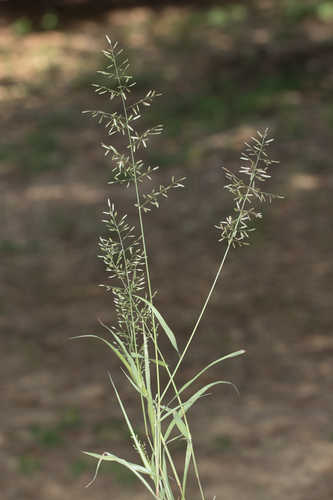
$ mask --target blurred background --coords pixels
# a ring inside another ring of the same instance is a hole
[[[108,369],[123,389],[124,400],[134,413],[135,398],[105,347],[88,341],[67,341],[69,337],[85,333],[103,334],[97,319],[112,322],[112,298],[96,285],[106,280],[103,264],[97,258],[97,238],[104,230],[100,221],[108,195],[122,211],[133,213],[131,192],[107,185],[112,168],[100,145],[105,131],[80,112],[85,109],[110,109],[107,99],[95,95],[91,87],[104,63],[102,55],[106,33],[126,48],[137,83],[135,94],[154,88],[164,93],[145,118],[146,126],[164,122],[166,132],[155,140],[149,152],[150,163],[161,167],[155,182],[165,182],[173,175],[187,176],[186,190],[177,191],[146,219],[154,287],[159,290],[157,303],[184,345],[217,267],[222,250],[213,226],[231,211],[231,199],[224,189],[221,165],[237,170],[243,143],[258,130],[269,127],[276,140],[270,153],[281,162],[267,189],[287,196],[265,208],[265,217],[253,235],[251,247],[233,251],[179,380],[186,379],[215,357],[244,347],[248,353],[204,375],[206,384],[217,377],[236,382],[240,397],[225,385],[191,411],[206,497],[233,500],[331,500],[333,492],[332,311],[332,203],[333,59],[333,1],[295,0],[209,1],[108,1],[48,0],[36,2],[0,1],[0,95],[2,124],[0,142],[1,366],[2,405],[0,434],[1,492],[5,500],[147,499],[146,494],[128,472],[114,464],[103,467],[96,483],[88,490],[83,487],[91,478],[95,463],[79,451],[111,451],[130,458],[133,453],[106,375]]]

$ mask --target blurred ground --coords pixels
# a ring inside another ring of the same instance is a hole
[[[218,376],[235,382],[242,393],[239,398],[225,386],[191,412],[207,498],[235,500],[331,500],[333,492],[332,355],[333,351],[331,289],[332,208],[333,50],[333,2],[260,1],[250,8],[242,4],[198,10],[170,7],[157,13],[146,8],[107,12],[102,20],[81,20],[62,29],[61,19],[36,32],[25,17],[9,23],[3,17],[0,28],[1,174],[1,295],[0,312],[2,358],[0,369],[3,405],[0,434],[1,492],[6,500],[114,499],[146,498],[137,483],[120,467],[105,467],[91,490],[83,489],[93,472],[94,463],[80,454],[79,450],[112,451],[128,457],[127,436],[105,374],[109,368],[118,383],[123,384],[116,364],[102,346],[83,341],[67,342],[68,337],[87,332],[101,332],[96,318],[112,321],[112,300],[97,285],[105,280],[103,267],[96,257],[101,215],[108,194],[126,211],[131,212],[132,193],[108,186],[111,167],[99,146],[104,132],[80,113],[84,108],[107,108],[108,102],[93,95],[89,84],[96,80],[95,70],[101,68],[105,32],[119,40],[129,53],[139,92],[154,87],[165,94],[147,117],[147,123],[165,123],[166,132],[150,149],[150,161],[162,167],[158,183],[177,174],[189,177],[184,191],[173,193],[169,201],[147,218],[153,280],[159,291],[158,302],[183,345],[213,277],[221,251],[213,226],[230,211],[230,199],[222,187],[221,163],[235,169],[244,140],[257,129],[269,126],[277,140],[271,154],[281,162],[269,188],[287,196],[266,209],[266,216],[254,235],[252,247],[234,251],[182,373],[184,380],[217,355],[245,348],[248,355],[235,359],[207,375],[207,383]],[[133,393],[124,386],[124,400],[133,407]]]

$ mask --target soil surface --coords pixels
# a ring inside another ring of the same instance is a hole
[[[0,437],[1,491],[5,500],[147,499],[140,485],[121,467],[104,467],[93,486],[84,488],[94,473],[94,461],[79,451],[109,451],[131,459],[134,455],[106,373],[110,370],[134,419],[136,398],[111,355],[99,343],[67,339],[85,333],[105,334],[97,319],[112,322],[112,297],[97,285],[107,280],[101,261],[97,257],[97,238],[104,230],[100,221],[108,195],[131,218],[135,216],[132,191],[108,185],[112,168],[99,145],[105,138],[104,130],[80,113],[83,109],[110,108],[110,103],[95,95],[90,87],[103,63],[104,33],[108,33],[125,47],[131,60],[138,95],[153,86],[165,94],[146,118],[147,123],[164,123],[166,130],[147,153],[152,164],[161,165],[154,182],[163,184],[172,176],[187,176],[186,189],[176,191],[145,219],[153,282],[158,292],[157,305],[177,334],[179,345],[184,345],[215,275],[222,252],[214,225],[232,210],[230,196],[223,188],[221,164],[235,170],[244,142],[258,130],[268,126],[276,139],[270,154],[280,162],[267,189],[286,196],[264,207],[264,218],[253,235],[251,246],[231,252],[222,277],[178,380],[185,381],[215,357],[243,348],[247,353],[207,372],[201,383],[221,378],[236,383],[240,396],[227,385],[215,389],[191,411],[192,426],[207,499],[250,500],[331,500],[333,496],[332,303],[332,238],[333,20],[327,7],[299,13],[265,0],[252,7],[197,10],[171,7],[157,13],[146,8],[106,12],[103,19],[80,20],[66,28],[34,32],[22,19],[0,25],[0,93],[2,125],[0,152],[1,273],[0,292],[1,360],[0,371],[2,402]],[[191,500],[200,499],[194,487]],[[181,465],[182,449],[176,451]]]

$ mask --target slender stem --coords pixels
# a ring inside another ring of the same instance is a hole
[[[244,197],[234,229],[233,233],[229,241],[212,284],[197,320],[183,351],[169,380],[161,396],[162,401],[183,360],[187,352],[204,314],[221,274],[227,257],[233,242],[237,233],[238,226],[242,217],[245,205],[248,200],[248,195],[255,182],[255,176],[258,165],[260,161],[266,136],[265,134],[255,162],[253,164],[250,180],[246,193]]]
[[[140,362],[138,354],[138,349],[136,336],[133,306],[135,303],[132,296],[130,277],[127,262],[125,249],[123,239],[117,222],[115,225],[117,231],[118,237],[121,247],[121,251],[123,256],[126,279],[130,306],[130,311],[131,321],[128,326],[130,335],[136,356],[135,359],[138,375],[140,372]],[[149,441],[149,436],[148,432],[147,423],[146,410],[143,395],[141,390],[140,393],[140,398],[141,406],[144,422],[145,430],[148,441]],[[114,221],[116,222],[116,218],[114,216]],[[149,390],[147,386],[147,391]]]
[[[173,473],[175,478],[176,482],[181,494],[183,495],[181,483],[175,466],[171,455],[167,445],[162,435],[161,440],[162,444],[168,459]]]
[[[143,249],[149,297],[150,302],[152,302],[152,292],[149,268],[148,259],[142,215],[139,190],[136,173],[134,153],[134,146],[128,123],[128,118],[127,109],[124,96],[124,92],[115,55],[111,45],[114,60],[114,64],[116,75],[120,90],[120,94],[125,120],[131,158],[133,169],[135,190],[136,198]],[[157,400],[155,420],[155,433],[154,437],[155,445],[155,451],[156,483],[155,481],[156,494],[158,497],[159,491],[159,475],[161,455],[161,440],[160,417],[160,404],[161,397],[160,378],[158,361],[157,342],[157,330],[153,313],[152,314],[152,319],[155,350],[156,372],[157,394]]]
[[[189,338],[181,355],[171,376],[161,396],[161,401],[164,398],[170,385],[176,374],[182,362],[195,334],[207,307],[213,293],[218,280],[222,272],[223,267],[230,249],[231,245],[231,241],[229,241],[225,252],[221,261],[214,279],[200,313],[193,329]]]

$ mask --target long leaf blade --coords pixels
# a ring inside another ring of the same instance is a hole
[[[92,334],[86,334],[77,336],[73,337],[70,337],[70,341],[71,340],[86,338],[94,338],[99,340],[105,343],[116,355],[121,361],[130,373],[131,373],[131,369],[130,365],[123,355],[120,352],[117,348],[108,341],[102,337]]]
[[[189,468],[191,460],[191,458],[193,450],[192,445],[192,441],[188,439],[187,443],[184,468],[183,476],[183,480],[182,489],[185,494],[186,491],[186,486]]]
[[[178,345],[177,344],[176,338],[174,334],[159,311],[156,308],[153,304],[146,299],[142,297],[138,296],[135,297],[141,300],[148,305],[151,310],[155,316],[165,333],[168,337],[172,345],[179,355]]]
[[[153,496],[158,500],[154,492],[149,484],[142,476],[142,474],[146,474],[150,475],[150,471],[143,467],[139,465],[120,458],[112,454],[107,452],[101,455],[101,454],[83,451],[83,453],[94,458],[98,459],[98,463],[96,469],[93,479],[85,487],[89,487],[95,480],[97,476],[100,466],[103,461],[113,461],[118,463],[129,469],[133,474],[135,474]]]
[[[147,469],[151,471],[151,465],[148,460],[136,435],[130,420],[124,406],[110,373],[108,373],[110,381],[114,390],[120,407],[134,443],[142,461],[145,465]]]
[[[179,394],[181,393],[187,388],[197,379],[210,368],[217,364],[218,364],[227,359],[229,359],[243,354],[247,351],[243,350],[239,350],[234,352],[227,355],[225,355],[215,360],[210,363],[196,374],[193,378],[184,384],[179,390]],[[170,402],[177,398],[175,395]]]
[[[232,382],[220,380],[219,381],[215,381],[208,384],[201,388],[188,399],[187,401],[176,407],[168,410],[161,418],[162,421],[169,417],[172,413],[174,415],[175,411],[178,412],[181,417],[187,412],[190,407],[212,387],[220,384],[224,384],[231,385],[238,392],[237,388]]]

